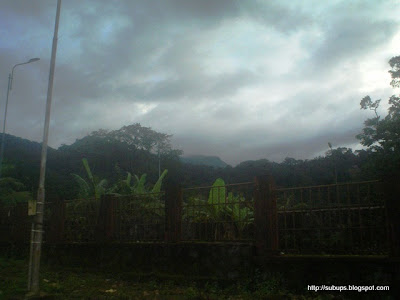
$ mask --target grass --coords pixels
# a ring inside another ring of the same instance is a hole
[[[255,299],[259,298],[268,299],[290,299],[289,295],[279,291],[279,281],[273,280],[261,282],[250,281],[243,283],[223,286],[215,281],[193,281],[176,277],[171,280],[163,279],[158,276],[142,276],[138,274],[131,276],[90,271],[76,268],[63,268],[44,265],[41,269],[40,287],[43,294],[47,295],[49,299],[172,299]],[[27,283],[28,261],[24,260],[0,257],[0,299],[24,299],[27,292],[26,287]]]
[[[210,279],[194,280],[177,276],[170,276],[159,274],[142,274],[133,272],[129,274],[115,274],[71,267],[66,267],[43,265],[41,269],[40,287],[43,294],[48,297],[42,299],[150,299],[154,300],[171,299],[183,300],[188,299],[208,300],[219,299],[243,300],[248,299],[346,299],[339,294],[331,295],[306,291],[304,295],[290,293],[285,287],[285,282],[282,276],[257,273],[251,278],[233,283],[222,282]],[[5,258],[0,256],[0,299],[24,299],[27,292],[26,288],[28,268],[28,260]]]

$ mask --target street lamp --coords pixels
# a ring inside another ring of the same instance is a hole
[[[28,286],[29,294],[34,295],[38,295],[40,291],[39,280],[40,261],[43,236],[43,219],[45,200],[45,176],[47,157],[48,139],[50,119],[53,85],[56,58],[58,35],[58,30],[61,5],[61,0],[57,0],[57,5],[56,16],[50,64],[49,79],[47,94],[46,108],[41,157],[40,170],[39,185],[36,204],[36,214],[33,220],[31,234],[30,253],[28,277]]]
[[[6,102],[5,110],[3,127],[2,142],[0,154],[0,177],[1,179],[2,171],[2,167],[4,151],[5,142],[5,138],[6,122],[8,105],[9,95],[10,90],[12,90],[12,83],[14,70],[17,66],[26,64],[34,62],[40,60],[40,58],[33,58],[26,62],[17,64],[13,66],[12,71],[9,75]]]

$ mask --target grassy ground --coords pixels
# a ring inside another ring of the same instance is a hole
[[[242,280],[235,283],[223,283],[210,280],[200,280],[193,281],[183,278],[175,278],[157,275],[123,274],[109,274],[102,272],[89,271],[76,268],[54,267],[44,265],[41,269],[41,275],[40,284],[41,290],[47,297],[42,299],[167,299],[278,299],[347,299],[341,295],[318,294],[311,292],[307,292],[303,295],[293,294],[285,289],[285,284],[283,278],[262,275],[246,280]],[[28,262],[24,260],[5,258],[0,257],[0,299],[24,299],[27,292],[26,287],[28,268]]]
[[[287,299],[288,294],[278,291],[277,282],[271,281],[261,286],[250,288],[243,285],[234,285],[222,287],[212,282],[195,282],[187,281],[180,283],[176,280],[165,280],[148,277],[142,278],[136,274],[134,279],[126,279],[127,275],[122,276],[111,274],[90,272],[74,268],[61,270],[46,265],[41,267],[41,278],[40,282],[41,290],[52,299],[252,299],[274,295],[278,299]],[[27,260],[6,259],[0,257],[0,299],[23,299],[26,293],[27,271]]]

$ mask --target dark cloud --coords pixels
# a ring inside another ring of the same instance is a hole
[[[280,160],[287,156],[298,158],[309,158],[324,150],[328,141],[338,146],[357,143],[354,137],[362,126],[363,119],[369,116],[359,112],[359,100],[367,94],[384,100],[390,93],[389,81],[383,84],[380,74],[388,75],[385,61],[398,54],[398,43],[392,41],[399,33],[398,6],[390,2],[364,1],[304,2],[282,1],[277,2],[216,0],[116,1],[85,1],[69,0],[62,3],[50,135],[50,144],[55,147],[62,143],[70,143],[93,130],[101,128],[116,129],[129,123],[140,122],[157,130],[175,135],[174,140],[188,154],[218,155],[230,163],[257,158]],[[16,68],[15,85],[10,97],[7,132],[26,138],[41,141],[56,1],[0,1],[0,68],[3,72],[0,82],[3,91],[0,106],[2,112],[7,84],[7,76],[14,64],[26,61],[33,57],[40,57],[41,61]],[[382,65],[371,65],[371,61],[382,61]]]
[[[313,63],[316,68],[329,68],[333,67],[340,62],[351,60],[358,56],[366,57],[378,47],[391,39],[397,31],[398,27],[394,21],[386,21],[366,22],[365,18],[353,17],[346,17],[334,24],[325,32],[322,44],[316,49],[312,55]]]
[[[137,99],[149,101],[161,101],[165,100],[172,101],[177,101],[189,98],[218,97],[224,97],[233,95],[242,87],[257,83],[257,76],[249,71],[239,72],[232,74],[221,75],[213,77],[208,77],[203,74],[194,74],[188,78],[167,79],[155,84],[153,83],[131,86],[127,89],[121,89],[124,94],[129,94]],[[193,78],[194,75],[198,78]]]
[[[285,3],[282,1],[276,2],[270,1],[266,2],[260,1],[240,1],[240,10],[243,15],[250,20],[254,20],[263,24],[267,27],[272,27],[278,31],[289,34],[310,26],[314,23],[313,17],[305,12],[301,6],[292,1],[290,3]]]

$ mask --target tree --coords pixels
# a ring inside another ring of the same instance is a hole
[[[148,127],[141,126],[140,123],[135,123],[110,132],[106,130],[102,129],[92,132],[89,137],[102,139],[106,142],[114,144],[115,143],[121,143],[128,146],[132,150],[142,150],[157,155],[158,161],[158,177],[161,177],[161,161],[170,160],[178,157],[183,154],[182,150],[173,149],[170,140],[172,136],[167,134],[155,131]]]
[[[391,85],[394,87],[400,87],[400,56],[395,56],[397,57],[394,57],[389,60],[389,64],[392,69],[393,70],[389,70],[389,74],[390,73],[392,78]]]
[[[132,124],[113,131],[109,131],[102,129],[93,132],[89,135],[95,137],[100,137],[108,141],[118,141],[123,143],[134,147],[138,149],[156,153],[160,152],[164,154],[172,151],[172,147],[170,139],[173,136],[164,133],[160,133],[153,130],[149,127],[145,127],[138,123]],[[177,154],[179,155],[183,152],[178,150]]]
[[[365,126],[362,131],[363,132],[356,137],[361,140],[361,144],[367,147],[371,157],[374,161],[373,165],[381,175],[387,174],[398,173],[400,169],[400,96],[392,95],[388,101],[390,106],[386,117],[382,118],[378,115],[377,110],[379,106],[380,100],[372,101],[369,96],[364,97],[360,103],[361,109],[367,110],[367,109],[375,111],[375,117],[367,119],[364,123]],[[389,72],[392,76],[391,87],[400,87],[400,55],[389,60],[389,63],[392,68]]]

